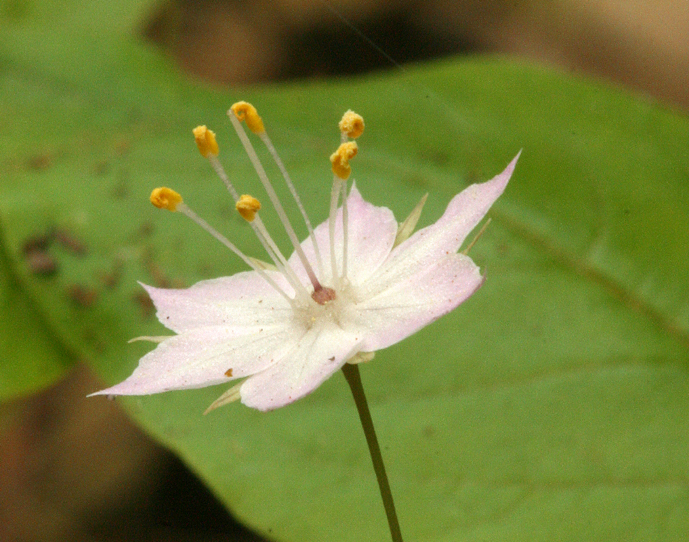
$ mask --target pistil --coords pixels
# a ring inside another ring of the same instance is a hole
[[[334,301],[336,298],[336,292],[331,288],[327,287],[323,287],[319,290],[317,290],[312,293],[311,296],[314,301],[320,305],[324,305],[331,301]]]

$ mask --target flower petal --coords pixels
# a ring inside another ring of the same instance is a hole
[[[283,297],[274,289],[254,270],[216,279],[203,281],[185,289],[162,289],[142,284],[155,304],[159,321],[168,328],[179,333],[206,326],[227,325],[231,327],[246,326],[271,326],[285,321],[292,313],[291,307]],[[279,273],[267,271],[276,283],[284,289],[289,295],[293,295],[293,290]]]
[[[483,279],[478,268],[470,258],[461,254],[450,254],[411,277],[405,276],[381,293],[358,304],[355,325],[370,330],[361,347],[362,351],[373,351],[385,348],[407,337],[455,308],[469,297],[481,286]],[[406,274],[402,267],[397,267],[400,274]]]
[[[198,328],[170,338],[160,344],[141,359],[138,366],[130,377],[113,387],[97,392],[92,395],[144,395],[179,389],[193,389],[217,384],[259,372],[279,360],[294,347],[306,330],[297,324],[254,328],[241,328],[238,334],[237,329],[221,326]],[[231,378],[225,374],[232,368]]]
[[[240,389],[241,399],[245,405],[264,411],[270,410],[284,406],[310,393],[342,366],[347,360],[357,353],[362,342],[362,335],[350,330],[346,331],[331,322],[324,322],[322,326],[315,326],[303,336],[282,361],[247,379]]]
[[[396,247],[377,272],[360,291],[362,297],[374,296],[408,277],[412,277],[433,263],[449,254],[455,254],[466,237],[482,219],[496,200],[503,192],[511,176],[519,156],[518,154],[502,173],[485,183],[471,185],[452,199],[442,217],[435,223],[414,233],[410,238]]]
[[[355,284],[362,283],[371,276],[388,256],[392,248],[397,232],[398,225],[390,209],[373,205],[364,200],[354,184],[347,199],[348,215],[348,279]],[[329,221],[327,220],[315,228],[314,232],[324,266],[324,277],[318,277],[328,285],[332,280],[330,249]],[[335,235],[335,252],[339,270],[342,266],[343,238],[342,207],[337,211]],[[288,261],[304,284],[309,284],[308,279],[297,256],[293,254]],[[311,239],[307,239],[301,244],[308,259],[316,270],[316,259]]]

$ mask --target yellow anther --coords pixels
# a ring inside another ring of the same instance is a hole
[[[351,142],[347,142],[340,145],[336,152],[331,155],[330,159],[332,166],[333,173],[340,179],[347,180],[351,173],[351,167],[348,162],[357,154],[358,150],[356,142],[352,141]]]
[[[247,127],[254,133],[258,135],[266,132],[261,118],[258,114],[256,108],[248,102],[241,101],[231,105],[231,110],[240,121],[246,121]]]
[[[340,131],[351,138],[357,138],[364,132],[364,120],[362,116],[349,109],[343,116],[339,124]]]
[[[209,130],[205,126],[199,126],[193,129],[194,137],[199,150],[202,156],[206,158],[210,155],[216,156],[219,154],[219,150],[214,131]]]
[[[236,204],[236,208],[239,213],[243,218],[249,222],[253,221],[257,212],[261,207],[259,200],[249,195],[242,195],[239,199]]]
[[[153,205],[161,209],[166,209],[170,211],[175,211],[178,205],[183,202],[181,195],[172,189],[165,187],[160,187],[153,190],[150,197],[150,200]]]

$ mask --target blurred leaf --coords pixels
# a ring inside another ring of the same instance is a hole
[[[43,40],[47,18],[36,15],[35,24],[15,22],[4,29],[1,43],[3,120],[14,129],[2,134],[3,176],[0,212],[3,239],[21,284],[55,334],[69,348],[86,356],[108,384],[129,376],[147,346],[125,343],[132,336],[162,333],[136,281],[175,286],[239,271],[240,263],[182,217],[158,212],[146,201],[151,188],[164,184],[180,190],[191,207],[230,234],[240,247],[260,257],[257,244],[231,212],[230,199],[191,143],[191,128],[204,122],[219,133],[223,160],[242,192],[256,188],[255,176],[227,124],[223,111],[238,98],[256,103],[317,224],[326,214],[330,179],[327,157],[339,140],[334,124],[348,107],[363,114],[368,125],[354,171],[361,191],[373,203],[390,206],[400,219],[429,191],[422,226],[437,218],[450,197],[467,184],[494,176],[523,147],[516,175],[492,213],[493,223],[471,254],[488,272],[488,282],[469,303],[410,339],[381,353],[362,369],[405,534],[411,540],[683,540],[689,520],[689,378],[689,293],[686,277],[689,266],[689,122],[655,104],[572,77],[495,58],[447,62],[398,74],[219,92],[185,81],[158,53],[135,40],[126,25],[114,27],[94,43],[97,28],[108,18],[70,20]],[[387,536],[384,515],[356,413],[343,378],[335,376],[311,396],[287,408],[264,415],[235,404],[203,417],[204,408],[225,390],[214,388],[121,401],[144,428],[177,452],[244,521],[278,541],[384,540]],[[22,245],[32,236],[57,229],[86,250],[79,252],[64,239],[50,248],[60,267],[55,277],[36,278],[22,255]],[[277,232],[276,220],[267,217],[268,227]]]
[[[61,344],[52,337],[43,320],[12,274],[7,256],[0,246],[0,312],[3,316],[0,326],[0,389],[0,401],[33,391],[49,384],[61,376],[69,366],[71,360]]]

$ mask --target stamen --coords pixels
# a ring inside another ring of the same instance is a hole
[[[221,179],[230,193],[233,198],[235,202],[239,199],[239,195],[237,191],[234,187],[226,173],[222,165],[216,156],[210,155],[207,158],[215,171]]]
[[[282,273],[298,294],[304,298],[308,298],[308,293],[296,275],[279,249],[270,236],[267,230],[257,214],[261,207],[260,201],[249,195],[242,195],[236,203],[236,208],[239,213],[246,221],[250,223],[254,231],[262,245],[274,263],[277,269]]]
[[[301,246],[294,230],[281,204],[253,147],[240,122],[240,118],[233,108],[239,104],[243,104],[245,102],[239,102],[227,113],[265,189],[269,196],[278,215],[313,286],[315,290],[319,290],[323,287],[318,280]],[[238,108],[245,118],[250,118],[246,109]]]
[[[177,210],[178,205],[182,204],[183,202],[181,195],[175,191],[166,187],[160,187],[153,190],[150,196],[151,203],[158,208],[162,209],[166,209],[173,212]]]
[[[250,259],[254,264],[262,269],[266,270],[277,271],[277,267],[273,264],[270,263],[251,256],[250,255]]]
[[[198,126],[192,130],[198,148],[202,156],[208,159],[213,168],[224,183],[226,187],[233,197],[235,202],[239,199],[239,195],[233,186],[217,157],[219,153],[219,148],[213,131],[209,130],[204,126]]]
[[[256,108],[251,104],[245,101],[241,101],[231,105],[231,110],[239,121],[245,121],[248,127],[253,133],[258,135],[265,132],[265,130],[262,119],[258,114]]]
[[[278,269],[287,279],[295,290],[303,297],[308,297],[308,293],[298,279],[295,273],[288,264],[286,259],[268,233],[260,218],[255,219],[249,222],[262,245]],[[240,200],[240,196],[227,175],[222,165],[217,158],[219,151],[215,138],[215,134],[204,126],[199,126],[193,130],[196,142],[202,155],[209,160],[213,168],[221,179],[232,196],[236,204]],[[204,152],[210,147],[215,152]]]
[[[362,135],[365,127],[363,117],[349,109],[343,116],[339,123],[342,144],[338,150],[331,158],[335,175],[341,178],[345,175],[344,180],[341,184],[343,204],[342,203],[343,223],[343,252],[342,279],[345,280],[347,276],[348,248],[348,221],[347,198],[347,179],[352,171],[348,161],[355,156],[357,152],[357,148],[356,143],[350,144],[347,143],[348,138],[357,138]]]
[[[249,195],[242,195],[236,203],[236,208],[240,215],[248,222],[253,222],[257,212],[261,207],[259,200]]]
[[[315,236],[313,228],[305,209],[300,199],[293,183],[286,169],[270,139],[266,131],[258,134],[270,153],[281,172],[286,183],[294,199],[303,218],[313,245],[318,268],[320,276],[323,276],[323,266],[319,248]]]
[[[347,110],[339,123],[339,128],[343,135],[354,139],[358,138],[363,132],[365,127],[363,117],[351,110]]]
[[[207,129],[205,125],[194,128],[193,131],[194,137],[198,148],[202,156],[206,158],[210,156],[217,156],[219,153],[219,148],[213,131]]]
[[[296,291],[303,297],[308,297],[308,292],[302,284],[292,268],[270,235],[267,229],[261,220],[260,216],[256,216],[254,221],[250,223],[259,240],[277,268],[285,277]]]
[[[347,258],[348,232],[346,200],[347,196],[346,189],[346,181],[351,173],[351,167],[348,162],[357,155],[358,149],[356,142],[352,141],[342,143],[330,158],[334,175],[331,196],[330,216],[329,221],[330,247],[333,278],[337,286],[339,287],[340,276],[337,272],[337,264],[334,250],[335,232],[335,223],[338,199],[341,192],[343,195],[343,257],[342,274],[341,278],[346,278],[347,270]],[[347,134],[343,131],[343,137]]]
[[[293,308],[296,308],[294,300],[288,296],[286,292],[280,288],[268,274],[257,266],[232,243],[213,228],[206,222],[197,215],[185,204],[181,204],[178,210],[190,218],[209,233],[243,260],[248,265],[257,272],[277,291],[288,301]]]
[[[329,229],[330,251],[331,265],[332,279],[336,289],[340,289],[339,277],[336,254],[335,253],[335,229],[337,208],[342,182],[337,176],[334,176],[331,192],[331,197],[329,219]]]
[[[339,178],[343,180],[347,180],[351,173],[351,167],[348,162],[357,155],[358,149],[356,142],[352,141],[348,142],[342,143],[337,150],[331,155],[330,159],[333,173]]]
[[[341,279],[346,279],[347,273],[348,245],[348,221],[347,198],[347,181],[340,179],[334,175],[331,195],[331,199],[329,223],[331,266],[333,276],[333,280],[338,290],[341,285]],[[335,251],[335,228],[337,208],[340,194],[342,194],[343,232],[343,249],[342,274],[340,275],[337,270],[337,261]]]
[[[176,192],[168,188],[156,188],[151,195],[151,202],[157,207],[180,212],[191,219],[233,252],[238,256],[249,266],[253,269],[280,294],[284,297],[293,308],[296,308],[295,301],[281,288],[277,284],[265,271],[257,266],[232,243],[226,238],[209,225],[206,221],[199,217],[193,210],[183,203],[180,195]],[[171,195],[171,199],[167,198]]]
[[[347,275],[348,245],[348,220],[347,197],[347,181],[345,180],[340,183],[342,186],[342,199],[343,221],[343,252],[342,275],[342,279],[346,281]]]

